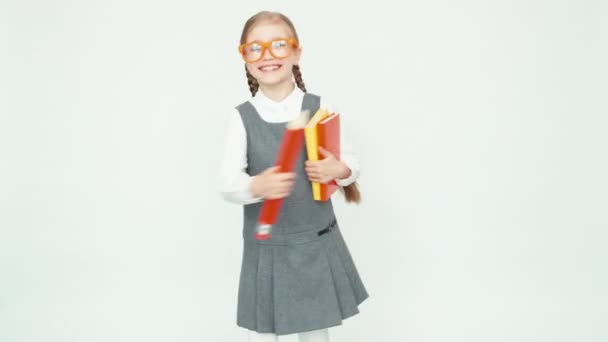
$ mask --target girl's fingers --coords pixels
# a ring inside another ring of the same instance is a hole
[[[319,153],[325,158],[332,158],[334,157],[332,153],[320,146],[318,148]]]
[[[291,191],[292,188],[293,190],[293,183],[287,183],[282,185],[275,190],[278,192],[282,192],[280,193]]]
[[[319,182],[317,181],[323,178],[318,175],[312,175],[314,176],[310,176],[309,179],[310,180],[317,182]]]
[[[289,191],[278,191],[273,193],[269,196],[267,197],[270,199],[278,199],[283,198],[289,195]]]
[[[296,174],[292,172],[287,172],[289,173],[280,173],[276,175],[276,179],[280,181],[290,180],[295,179]]]
[[[319,176],[311,177],[310,180],[314,182],[317,182],[325,184],[331,180],[331,177],[320,175]]]

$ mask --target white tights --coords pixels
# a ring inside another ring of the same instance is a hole
[[[314,330],[306,332],[298,333],[299,342],[329,342],[329,333],[327,328],[323,328],[325,329]],[[248,342],[278,342],[278,336],[273,333],[259,333],[248,329]]]

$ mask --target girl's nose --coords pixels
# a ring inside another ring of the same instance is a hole
[[[263,55],[263,59],[266,60],[270,60],[274,58],[270,52],[271,51],[267,48],[265,49],[264,50]]]

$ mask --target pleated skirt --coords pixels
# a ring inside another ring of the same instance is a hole
[[[274,235],[270,240],[260,241],[253,239],[243,239],[244,245],[238,292],[237,326],[263,333],[274,333],[280,335],[302,332],[340,325],[343,320],[359,313],[358,306],[369,296],[338,226],[336,225],[320,236],[316,230],[285,235]]]

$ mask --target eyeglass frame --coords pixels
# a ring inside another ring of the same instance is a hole
[[[273,42],[280,41],[285,41],[290,44],[292,48],[298,48],[299,46],[297,39],[293,38],[279,38],[264,42],[258,41],[253,41],[239,45],[238,50],[241,55],[243,59],[246,63],[254,63],[261,60],[264,56],[267,49],[273,57],[279,59],[283,59],[289,57],[289,55],[282,57],[277,57],[273,52],[271,46]],[[245,59],[244,48],[252,44],[259,44],[262,48],[259,58],[253,61],[249,61]]]

